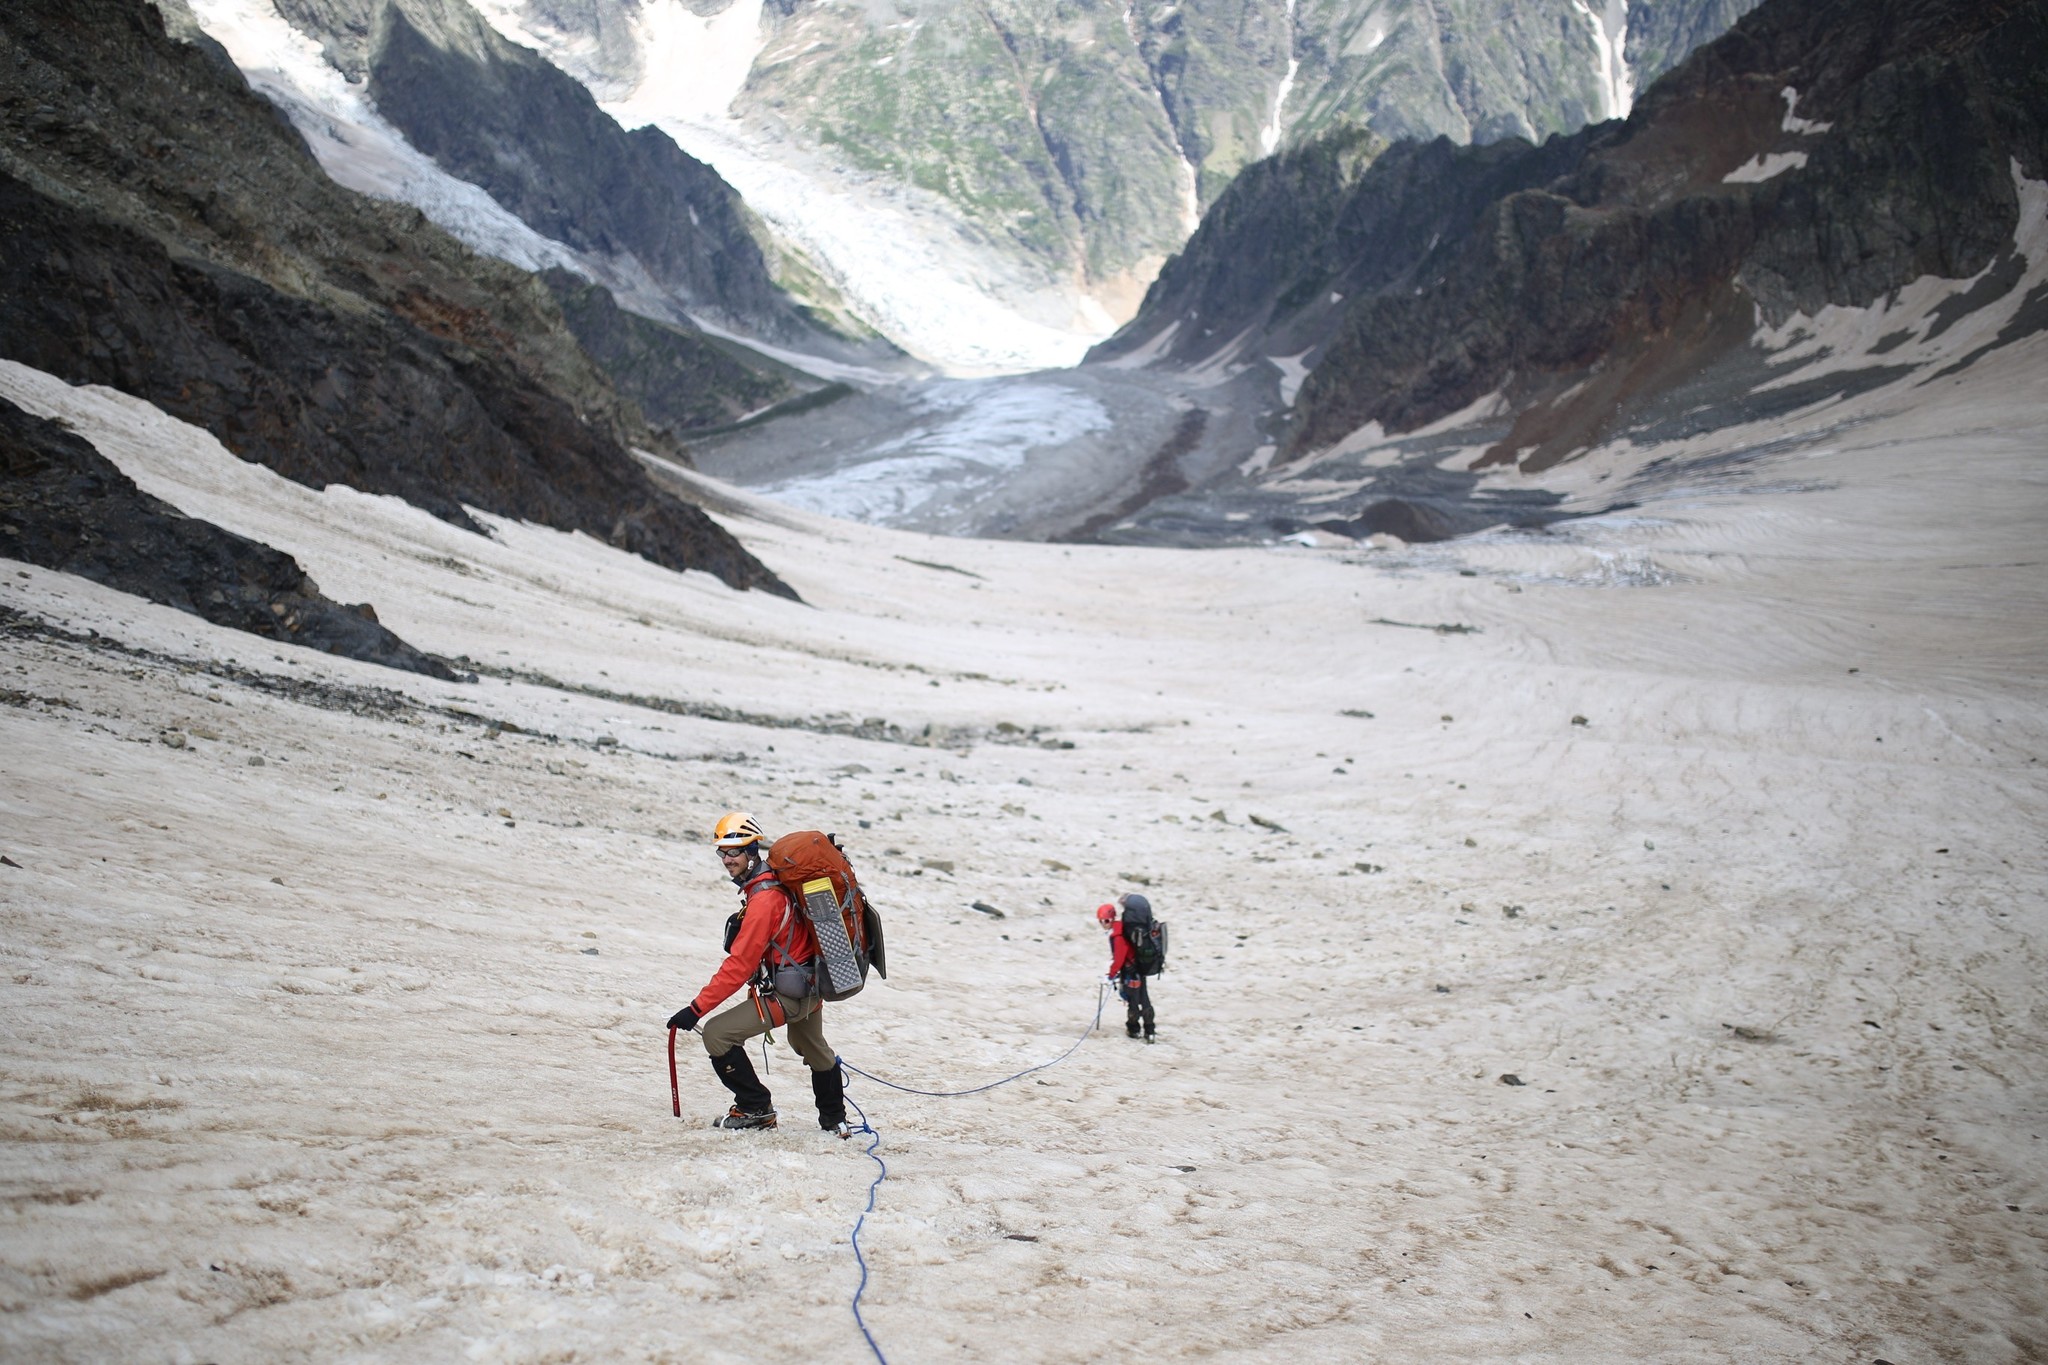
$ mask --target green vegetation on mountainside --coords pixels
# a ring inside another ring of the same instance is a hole
[[[1357,124],[1382,139],[1448,137],[1459,143],[1519,136],[1535,142],[1607,117],[1615,92],[1603,90],[1593,20],[1570,0],[1209,0],[902,0],[885,10],[867,6],[771,7],[763,19],[773,30],[734,112],[784,124],[796,138],[828,146],[857,169],[941,196],[977,226],[1053,277],[1074,271],[1090,284],[1141,277],[1182,242],[1189,209],[1213,206],[1242,169],[1263,157],[1268,136],[1290,147]],[[1654,75],[1752,7],[1756,0],[1637,0],[1625,50]]]

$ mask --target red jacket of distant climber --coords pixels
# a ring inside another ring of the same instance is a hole
[[[1130,975],[1137,975],[1134,962],[1135,950],[1119,925],[1111,936],[1112,956],[1110,975],[1120,980],[1125,977],[1127,967]]]
[[[770,967],[807,963],[819,955],[815,933],[806,916],[797,913],[787,893],[766,869],[747,882],[743,890],[746,898],[741,926],[724,962],[692,1003],[701,1015],[708,1015],[728,997],[748,983],[766,960]]]

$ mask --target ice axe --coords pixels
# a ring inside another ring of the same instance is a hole
[[[672,1026],[668,1032],[668,1061],[671,1084],[672,1100],[672,1111],[675,1117],[681,1118],[679,1090],[675,1053],[676,1037],[677,1030]]]

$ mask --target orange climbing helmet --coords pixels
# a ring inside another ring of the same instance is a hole
[[[1106,928],[1116,923],[1117,919],[1116,907],[1111,904],[1104,904],[1098,907],[1096,914],[1098,924]]]
[[[714,829],[715,846],[721,849],[746,848],[766,843],[765,835],[755,818],[749,812],[733,811],[721,816]]]

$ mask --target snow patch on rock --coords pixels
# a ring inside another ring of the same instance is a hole
[[[1826,306],[1813,314],[1796,314],[1777,327],[1759,326],[1752,339],[1784,373],[1758,388],[1763,392],[1827,374],[1879,365],[1925,367],[1947,362],[1994,341],[2017,315],[2031,295],[2048,283],[2048,181],[2027,179],[2016,160],[2010,166],[2019,206],[2011,255],[2001,255],[1968,280],[1925,275],[1867,307]],[[1973,308],[1965,301],[1981,293],[1987,295]]]
[[[1756,155],[1752,160],[1723,176],[1723,183],[1761,183],[1787,171],[1803,168],[1809,162],[1808,154],[1802,151],[1790,151]]]
[[[1781,125],[1783,131],[1807,135],[1817,135],[1830,131],[1833,126],[1832,122],[1811,121],[1797,116],[1796,111],[1800,94],[1794,87],[1787,85],[1780,92],[1787,106]]]

